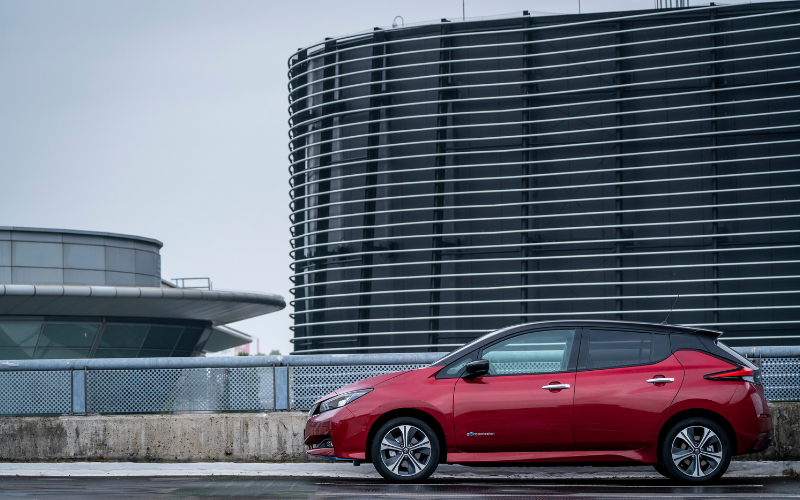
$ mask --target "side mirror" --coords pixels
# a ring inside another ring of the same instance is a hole
[[[479,360],[473,361],[465,365],[465,371],[461,378],[472,378],[481,376],[485,375],[489,373],[489,369],[490,363],[488,360],[481,359]]]

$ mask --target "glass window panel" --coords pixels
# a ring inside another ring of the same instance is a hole
[[[175,350],[177,351],[173,351],[172,356],[173,357],[188,357],[191,355],[191,351],[179,351]]]
[[[149,326],[135,325],[106,325],[103,335],[98,345],[98,348],[120,348],[139,349],[146,334]]]
[[[142,347],[144,349],[163,349],[172,350],[181,334],[183,327],[174,327],[152,326]]]
[[[95,353],[95,358],[137,358],[138,349],[102,349],[98,348]]]
[[[172,350],[148,350],[142,349],[139,353],[139,357],[170,357]]]
[[[62,324],[46,323],[43,329],[39,343],[39,347],[64,347],[75,348],[84,347],[89,348],[93,345],[99,326],[98,324]]]
[[[90,349],[74,349],[52,348],[37,348],[33,359],[62,359],[85,358],[89,356]]]
[[[28,346],[36,346],[37,339],[42,323],[36,322],[9,322],[7,323],[0,323],[0,346],[5,347]]]
[[[553,330],[532,332],[516,336],[484,349],[481,358],[490,361],[489,375],[514,375],[558,372],[567,370],[576,330]]]
[[[672,354],[669,339],[669,335],[663,334],[653,334],[653,347],[652,351],[651,362],[655,362],[663,360]]]
[[[473,361],[473,356],[467,356],[456,362],[450,365],[446,372],[447,375],[455,375],[468,363]]]
[[[180,338],[180,339],[175,347],[176,350],[188,351],[192,351],[195,347],[198,341],[204,330],[203,328],[186,328]]]
[[[0,349],[0,359],[5,360],[14,360],[31,359],[33,356],[34,349],[9,348]]]
[[[616,331],[606,330],[590,330],[588,338],[588,342],[586,366],[589,369],[600,369],[645,364],[650,363],[652,344],[652,334],[643,332]]]

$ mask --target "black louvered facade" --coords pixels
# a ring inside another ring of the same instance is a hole
[[[792,345],[800,342],[800,1],[666,10],[537,17],[527,15],[488,21],[448,22],[335,38],[296,53],[290,60],[290,127],[295,353],[448,351],[486,332],[506,325],[549,319],[614,319],[661,322],[680,293],[669,322],[721,329],[730,345]]]

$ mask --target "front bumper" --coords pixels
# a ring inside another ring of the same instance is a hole
[[[306,426],[304,434],[304,443],[309,447],[307,455],[336,460],[357,461],[365,461],[366,453],[366,437],[368,430],[356,416],[355,417],[347,406],[316,415],[308,420]],[[319,448],[312,447],[329,438],[333,447]]]

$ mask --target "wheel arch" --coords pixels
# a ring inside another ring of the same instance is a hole
[[[668,418],[659,431],[658,438],[656,443],[657,455],[657,459],[660,463],[662,458],[661,451],[663,439],[671,428],[680,421],[687,418],[706,418],[713,421],[721,426],[725,431],[729,439],[731,445],[732,455],[736,455],[737,445],[737,440],[736,433],[733,426],[723,415],[711,410],[699,408],[693,408],[680,411]]]
[[[445,463],[447,454],[447,443],[443,428],[437,419],[431,414],[421,410],[413,408],[398,408],[385,413],[375,420],[370,429],[367,437],[365,455],[367,462],[372,460],[371,452],[372,442],[379,428],[387,422],[398,417],[410,417],[417,418],[430,426],[436,434],[440,444],[440,452],[439,463]]]

